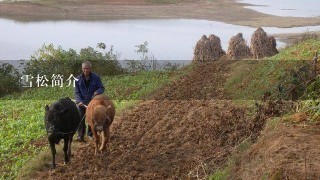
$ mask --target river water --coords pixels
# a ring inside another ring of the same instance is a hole
[[[266,14],[285,17],[320,17],[320,10],[319,12],[320,5],[320,1],[318,0],[239,0],[236,2],[247,3],[252,5],[244,7]]]
[[[136,53],[137,45],[143,44],[146,40],[148,42],[149,56],[153,56],[159,60],[190,60],[193,56],[193,48],[202,35],[207,35],[214,34],[221,38],[223,50],[227,50],[229,39],[241,31],[249,44],[252,33],[257,29],[251,27],[228,24],[221,22],[202,20],[179,19],[163,20],[159,19],[137,20],[122,20],[100,21],[49,21],[21,22],[5,19],[0,19],[0,60],[10,60],[29,59],[32,54],[44,44],[48,44],[53,43],[55,47],[60,46],[66,50],[70,48],[77,50],[90,46],[95,48],[98,43],[102,42],[106,44],[108,49],[112,44],[120,60],[131,59],[140,59],[141,55]],[[311,26],[307,27],[282,28],[268,27],[263,27],[268,34],[285,33],[298,33],[310,31],[320,31],[320,26]],[[284,46],[283,43],[278,42],[278,47]]]

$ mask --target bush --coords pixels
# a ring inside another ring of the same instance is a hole
[[[51,44],[49,45],[43,45],[31,58],[26,64],[26,66],[24,70],[24,74],[29,75],[29,74],[34,77],[38,75],[42,76],[46,74],[47,78],[52,76],[54,74],[59,74],[68,77],[72,74],[75,76],[81,73],[81,66],[82,62],[87,61],[91,61],[93,65],[93,71],[102,76],[107,75],[117,75],[122,73],[122,68],[117,60],[117,56],[113,52],[113,48],[112,46],[108,52],[104,53],[93,48],[89,47],[81,49],[79,53],[72,49],[70,49],[67,51],[60,47],[56,48]],[[99,43],[97,47],[104,50],[105,46],[104,43]]]
[[[0,88],[0,97],[1,97],[7,94],[11,93],[20,89],[19,86],[19,74],[17,70],[15,69],[13,65],[6,63],[0,63],[0,77],[2,77]]]

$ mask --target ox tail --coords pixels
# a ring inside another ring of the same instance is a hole
[[[101,134],[102,138],[102,142],[100,148],[98,149],[102,152],[105,148],[107,141],[105,129],[104,132],[103,130]]]

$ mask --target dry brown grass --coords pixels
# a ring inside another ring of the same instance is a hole
[[[229,59],[236,60],[238,60],[248,58],[251,56],[250,48],[247,46],[246,42],[243,37],[243,35],[242,33],[238,33],[237,35],[232,37],[229,42],[229,46],[227,51],[227,55]]]
[[[257,59],[262,58],[269,57],[274,55],[278,53],[278,51],[276,48],[276,42],[274,37],[272,36],[268,36],[266,32],[261,28],[258,28],[253,34],[251,39],[251,43],[250,47],[253,58]]]
[[[212,34],[208,36],[210,37],[208,39],[206,35],[203,35],[201,39],[197,42],[194,52],[194,56],[193,61],[208,61],[217,60],[222,56],[226,54],[224,50],[223,50],[221,46],[221,42],[220,38]]]

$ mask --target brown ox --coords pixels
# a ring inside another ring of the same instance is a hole
[[[112,124],[115,114],[115,109],[114,105],[110,99],[103,95],[96,95],[90,102],[87,107],[86,114],[86,118],[87,122],[90,126],[93,133],[95,144],[95,156],[97,155],[99,142],[100,142],[99,137],[99,133],[102,137],[101,145],[99,149],[101,153],[102,153],[105,148],[106,145],[109,140],[110,129],[110,125]]]

